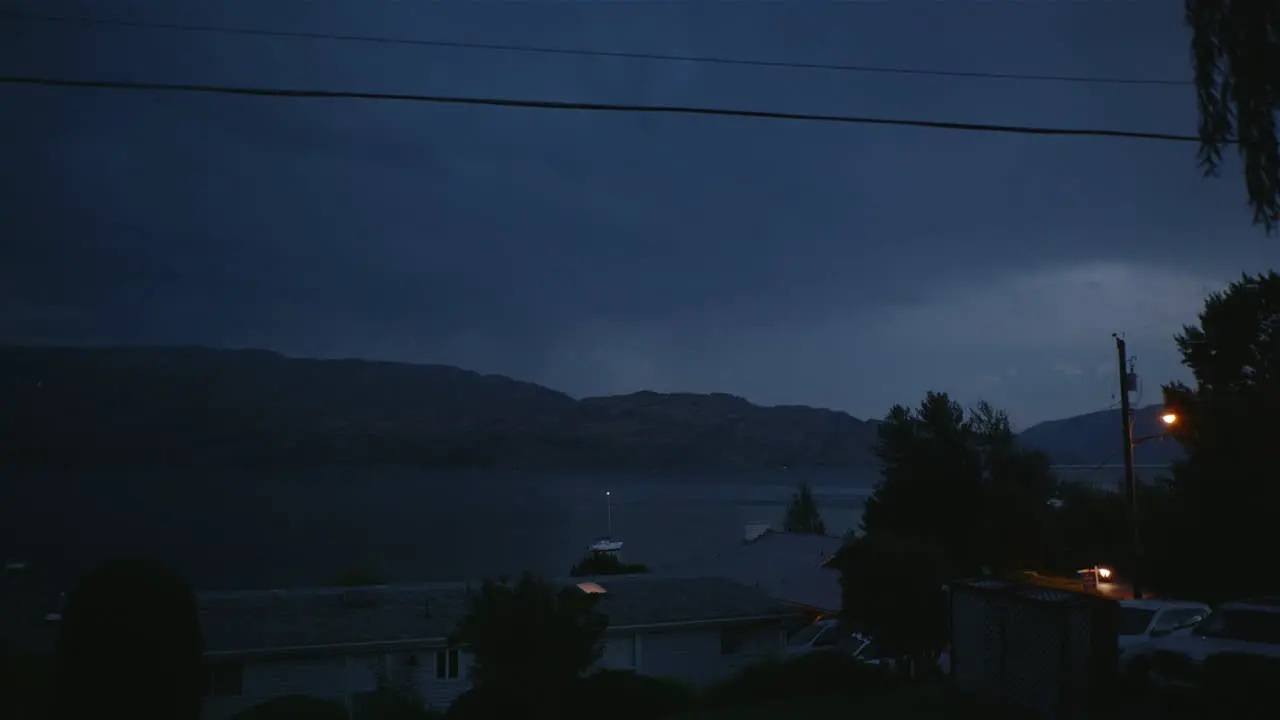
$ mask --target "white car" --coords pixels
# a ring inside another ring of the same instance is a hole
[[[1199,692],[1206,663],[1213,655],[1222,654],[1265,658],[1280,662],[1280,597],[1268,597],[1225,603],[1213,611],[1189,632],[1173,634],[1153,641],[1153,663],[1150,677],[1153,688],[1167,692]]]
[[[1150,599],[1120,600],[1117,672],[1123,678],[1137,684],[1145,684],[1151,664],[1154,640],[1174,634],[1187,632],[1209,614],[1210,607],[1204,603]]]
[[[845,628],[839,620],[834,618],[822,618],[796,632],[788,641],[786,655],[791,656],[820,651],[836,651],[848,649],[853,640],[853,634]]]

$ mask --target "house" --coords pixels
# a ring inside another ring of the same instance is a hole
[[[274,697],[299,694],[341,701],[357,713],[362,700],[383,681],[412,690],[429,708],[444,709],[469,688],[472,657],[465,647],[450,647],[448,639],[467,610],[467,585],[461,582],[352,588],[321,588],[200,594],[199,599],[210,677],[204,717],[218,720]],[[565,579],[559,582],[602,595],[599,608],[610,620],[600,669],[629,669],[646,674],[678,678],[697,686],[711,683],[750,663],[782,655],[785,642],[783,623],[794,611],[758,590],[718,577],[643,576]]]
[[[842,546],[843,540],[836,537],[773,531],[759,523],[750,523],[746,528],[744,541],[728,547],[709,558],[693,560],[673,566],[670,571],[682,574],[722,577],[743,585],[756,588],[812,617],[839,611],[842,605],[842,594],[838,572],[829,566],[828,562]]]

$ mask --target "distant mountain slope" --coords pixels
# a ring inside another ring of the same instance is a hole
[[[801,407],[764,408],[728,395],[642,393],[580,400],[538,385],[446,366],[380,362],[291,359],[273,352],[161,347],[103,348],[0,347],[0,465],[313,464],[540,467],[787,466],[867,467],[876,425],[839,412]]]
[[[1118,465],[1123,463],[1123,447],[1119,409],[1114,409],[1040,423],[1029,428],[1019,435],[1020,442],[1026,447],[1040,450],[1048,454],[1054,463],[1064,465]],[[1135,462],[1140,465],[1166,465],[1183,456],[1182,448],[1173,440],[1161,438],[1140,443],[1135,450]],[[1162,436],[1161,406],[1147,406],[1134,411],[1134,434],[1136,438]]]

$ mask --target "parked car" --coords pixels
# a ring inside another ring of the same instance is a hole
[[[1117,670],[1121,677],[1137,685],[1143,685],[1147,681],[1154,649],[1153,640],[1176,633],[1187,632],[1208,615],[1210,611],[1209,605],[1197,602],[1145,599],[1119,601],[1120,605]]]
[[[1215,665],[1241,667],[1248,665],[1271,665],[1280,669],[1280,597],[1265,597],[1226,603],[1211,612],[1189,632],[1172,634],[1153,640],[1153,661],[1150,677],[1153,688],[1166,693],[1201,693],[1205,688],[1206,671]]]
[[[836,618],[822,618],[799,630],[788,640],[787,655],[791,656],[820,651],[847,651],[855,645],[854,635]]]

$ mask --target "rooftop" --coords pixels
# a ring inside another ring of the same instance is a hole
[[[240,652],[297,650],[356,644],[442,642],[452,633],[469,608],[467,583],[427,583],[356,588],[316,588],[208,593],[198,595],[207,652]],[[780,616],[789,610],[761,591],[722,578],[639,575],[557,580],[565,585],[594,584],[590,591],[602,594],[599,609],[609,617],[611,627],[636,627]]]
[[[842,604],[839,572],[823,566],[842,546],[843,540],[837,537],[768,531],[752,540],[734,544],[709,558],[685,563],[672,569],[683,574],[721,577],[759,590],[785,602],[825,611],[838,611]]]

